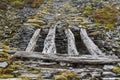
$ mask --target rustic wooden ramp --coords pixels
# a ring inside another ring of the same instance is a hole
[[[33,36],[30,41],[26,49],[26,51],[17,51],[13,56],[13,57],[22,58],[34,58],[42,60],[46,60],[58,62],[76,63],[89,64],[109,64],[118,63],[120,62],[120,58],[119,60],[118,58],[114,56],[110,56],[106,55],[103,53],[102,52],[98,47],[90,38],[87,33],[85,29],[81,28],[80,29],[80,36],[84,43],[84,44],[89,52],[91,54],[87,55],[82,55],[79,53],[78,52],[75,44],[75,40],[74,35],[70,29],[65,29],[65,33],[67,37],[68,41],[68,53],[64,54],[65,55],[58,53],[57,54],[55,43],[55,39],[56,29],[58,24],[55,24],[55,25],[51,27],[47,36],[44,43],[44,47],[42,52],[35,52],[34,49],[36,45],[36,43],[39,37],[40,29],[37,29],[33,35]]]

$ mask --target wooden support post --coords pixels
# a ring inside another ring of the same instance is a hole
[[[25,51],[27,52],[34,51],[36,44],[36,43],[39,38],[40,29],[37,29],[34,33],[27,47]]]
[[[76,48],[74,35],[70,29],[66,29],[65,32],[66,35],[68,40],[68,55],[79,55],[79,54]]]
[[[44,42],[44,47],[42,53],[47,54],[55,54],[56,52],[55,40],[55,36],[57,24],[55,24],[55,26],[50,28],[49,32]]]
[[[91,54],[96,56],[97,58],[97,55],[104,55],[100,49],[98,47],[90,38],[87,33],[85,29],[81,28],[80,31],[81,38],[83,41],[85,45],[90,53]]]

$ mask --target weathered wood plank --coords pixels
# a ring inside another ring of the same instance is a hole
[[[37,29],[34,33],[27,47],[25,51],[27,52],[34,51],[34,49],[36,45],[36,43],[39,38],[40,29]]]
[[[97,57],[99,55],[104,55],[100,49],[98,47],[90,38],[87,33],[85,29],[81,28],[80,31],[81,38],[83,41],[85,45],[90,53],[91,54],[96,56]]]
[[[57,24],[56,22],[55,27],[53,24],[53,27],[51,27],[47,36],[44,42],[44,47],[42,53],[47,54],[55,54],[56,52],[55,40],[55,36]]]
[[[94,58],[94,57],[90,59],[91,58],[84,58],[76,57],[72,57],[68,56],[70,57],[59,56],[52,54],[54,55],[43,54],[38,52],[34,52],[34,55],[33,52],[28,52],[22,51],[24,52],[20,51],[19,51],[17,52],[13,55],[13,58],[17,57],[18,58],[35,58],[44,60],[48,60],[52,61],[61,62],[76,63],[89,64],[107,64],[120,62],[120,59],[116,59],[102,58],[99,59],[98,57],[98,59]]]
[[[79,55],[79,54],[76,48],[74,35],[70,29],[66,29],[65,32],[66,35],[68,40],[68,55]]]

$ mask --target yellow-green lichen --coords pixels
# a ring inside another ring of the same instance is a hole
[[[29,77],[24,77],[21,76],[17,78],[21,78],[23,80],[33,80]]]
[[[112,72],[113,72],[117,74],[120,74],[120,68],[118,67],[114,68],[113,67]]]
[[[54,78],[55,76],[55,80],[68,80],[65,76],[61,75],[55,75]]]
[[[115,28],[115,24],[118,18],[118,11],[115,7],[109,6],[106,7],[95,11],[95,12],[93,16],[94,21],[98,23],[105,24],[106,25],[105,28],[109,30],[113,30]]]
[[[62,71],[60,74],[60,75],[53,76],[55,77],[55,80],[71,80],[73,79],[77,80],[81,80],[82,79],[78,76],[77,75],[75,72]]]
[[[29,71],[29,73],[35,74],[39,74],[41,72],[37,70],[31,70],[33,71]]]
[[[0,74],[0,78],[14,78],[14,75],[8,74]]]

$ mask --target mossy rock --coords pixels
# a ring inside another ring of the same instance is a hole
[[[65,76],[61,75],[58,75],[54,76],[55,80],[68,80]]]
[[[33,80],[29,77],[24,77],[21,76],[17,78],[21,78],[23,80]]]
[[[0,3],[3,3],[1,4],[0,5],[1,6],[3,7],[0,7],[0,9],[7,9],[7,4],[8,4],[16,8],[22,8],[27,6],[35,8],[37,8],[45,1],[43,0],[1,0]]]
[[[118,11],[115,7],[109,6],[106,7],[102,8],[103,9],[96,10],[94,16],[93,14],[93,19],[96,21],[94,22],[106,24],[112,24],[110,23],[115,24],[116,20],[117,22],[118,15]]]
[[[35,74],[39,74],[41,72],[37,70],[31,70],[33,71],[29,71],[29,73]]]
[[[0,49],[3,49],[10,50],[10,47],[4,44],[0,44]]]
[[[120,74],[120,67],[115,67],[117,68],[113,68],[112,71],[113,72],[117,74]]]
[[[14,0],[16,1],[11,2],[11,5],[14,7],[19,8],[23,8],[24,4],[24,3],[18,0]]]
[[[82,79],[78,76],[77,75],[75,72],[62,71],[61,73],[60,71],[60,75],[53,76],[55,77],[55,80],[73,80],[73,79],[77,80],[81,80]]]
[[[9,74],[0,74],[0,78],[14,78],[16,76]]]

